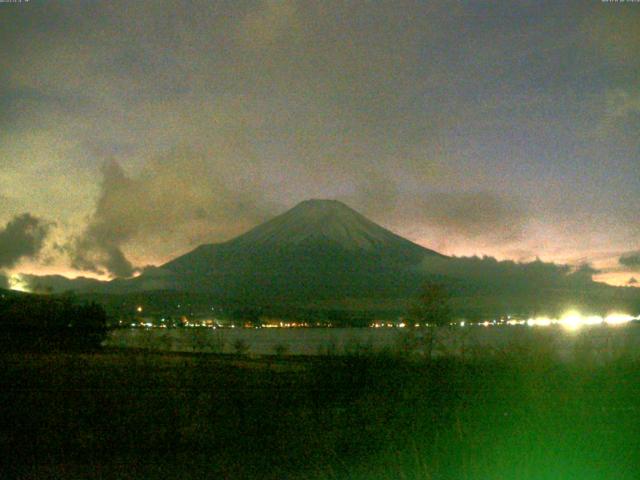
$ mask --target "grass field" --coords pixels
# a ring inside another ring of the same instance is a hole
[[[520,354],[474,361],[443,359],[429,362],[411,361],[390,355],[305,358],[256,359],[228,356],[107,351],[93,354],[22,353],[0,354],[0,441],[2,478],[79,478],[376,479],[637,479],[640,465],[640,364],[623,359],[606,365],[565,365],[548,358]]]

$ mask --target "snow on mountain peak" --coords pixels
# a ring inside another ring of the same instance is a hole
[[[336,200],[328,200],[314,199],[301,202],[293,208],[231,241],[235,246],[286,246],[315,243],[330,243],[348,250],[369,250],[392,243],[408,241],[377,225],[341,202]]]

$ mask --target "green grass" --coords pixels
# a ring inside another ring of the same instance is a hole
[[[636,448],[640,439],[640,365],[629,361],[586,367],[563,365],[546,358],[509,356],[471,361],[444,359],[426,363],[385,355],[242,361],[239,357],[109,352],[94,354],[0,354],[0,439],[2,478],[108,478],[351,479],[636,479],[640,463]]]

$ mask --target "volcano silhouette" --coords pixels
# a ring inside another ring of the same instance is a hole
[[[149,282],[150,276],[160,281],[164,288],[205,292],[231,298],[275,301],[380,296],[393,296],[414,289],[418,274],[416,269],[426,257],[445,258],[438,253],[411,242],[376,224],[341,202],[333,200],[306,200],[284,213],[227,242],[203,245],[163,265],[152,274],[143,275],[138,282]]]

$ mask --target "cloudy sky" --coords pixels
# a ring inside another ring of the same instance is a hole
[[[0,265],[7,275],[23,272],[111,277],[132,275],[136,268],[165,261],[200,244],[226,240],[307,198],[339,198],[375,221],[427,247],[455,255],[481,254],[524,261],[536,258],[575,265],[588,263],[602,272],[596,278],[623,285],[640,275],[640,3],[568,2],[463,2],[127,1],[33,1],[0,4]]]

